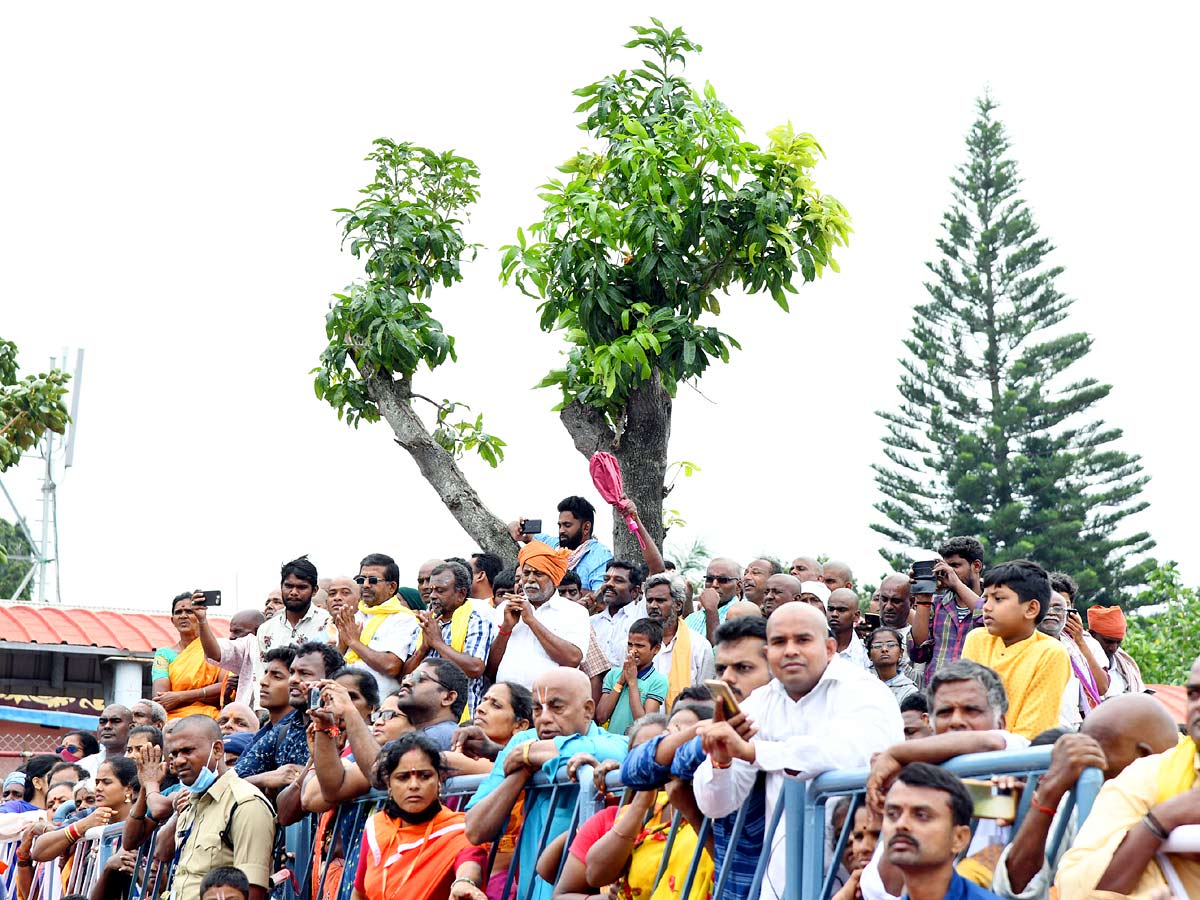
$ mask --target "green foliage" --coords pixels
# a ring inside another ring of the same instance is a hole
[[[583,129],[600,145],[596,151],[584,150],[558,168],[566,176],[542,185],[543,219],[517,233],[517,244],[503,248],[501,279],[538,301],[543,331],[561,330],[570,346],[564,367],[548,374],[539,385],[559,387],[563,405],[575,401],[601,410],[617,423],[630,392],[655,377],[673,397],[679,382],[699,377],[715,358],[726,362],[737,340],[700,318],[721,312],[717,294],[737,285],[749,292],[767,290],[785,311],[796,280],[813,281],[828,266],[837,271],[833,248],[844,245],[851,230],[847,212],[837,200],[818,191],[809,173],[823,152],[813,136],[782,126],[771,131],[766,149],[744,140],[742,125],[708,84],[698,92],[679,74],[689,54],[702,50],[679,29],[668,30],[655,18],[652,27],[634,26],[637,36],[625,46],[649,51],[640,68],[620,72],[577,90]]]
[[[1117,527],[1148,504],[1137,499],[1145,481],[1138,458],[1114,449],[1122,431],[1086,417],[1111,386],[1065,373],[1092,348],[1087,333],[1041,334],[1064,320],[1072,302],[1054,286],[1062,268],[1045,264],[1053,245],[1039,234],[1031,213],[1017,193],[1020,182],[1002,124],[993,117],[994,102],[985,97],[967,141],[969,158],[953,180],[954,198],[937,245],[942,257],[929,265],[928,302],[916,308],[911,333],[904,341],[899,409],[878,413],[886,423],[885,464],[873,466],[884,501],[875,506],[888,521],[871,527],[897,544],[932,547],[950,535],[975,535],[985,544],[987,564],[1029,556],[1052,570],[1068,572],[1079,582],[1082,608],[1100,597],[1114,602],[1125,589],[1143,582],[1154,560],[1130,560],[1155,546],[1147,532],[1118,537]],[[882,555],[903,572],[900,554],[885,550]]]
[[[1178,685],[1185,683],[1187,674],[1200,651],[1200,589],[1183,585],[1174,562],[1153,569],[1147,574],[1147,587],[1138,593],[1136,605],[1165,604],[1165,610],[1151,615],[1133,615],[1128,617],[1128,630],[1122,646],[1137,662],[1146,683]]]
[[[27,559],[17,559],[17,557],[30,557],[32,549],[19,527],[0,518],[0,601],[12,598],[14,592],[32,565]],[[28,602],[32,597],[32,586],[29,582],[16,600]]]
[[[0,473],[19,462],[23,452],[35,446],[47,430],[59,434],[64,433],[70,419],[68,410],[63,401],[67,393],[68,374],[58,369],[20,378],[17,360],[18,347],[13,343],[0,338]]]
[[[681,474],[684,478],[690,478],[696,473],[701,471],[701,467],[692,461],[681,460],[669,464],[667,468],[667,482],[664,488],[664,496],[668,496],[674,488],[676,481]],[[686,527],[687,522],[678,508],[663,508],[663,527],[665,532],[674,527]]]
[[[461,231],[466,210],[477,200],[479,171],[474,162],[449,151],[440,153],[421,147],[380,137],[366,160],[375,164],[374,180],[360,191],[363,197],[355,207],[334,210],[342,214],[342,246],[363,263],[366,278],[334,296],[326,321],[327,346],[315,371],[315,392],[352,425],[379,420],[380,410],[367,385],[375,373],[403,382],[408,396],[426,400],[438,409],[434,440],[456,455],[475,450],[493,467],[502,459],[504,442],[484,431],[481,419],[449,423],[446,418],[462,405],[447,400],[441,404],[406,390],[421,363],[431,371],[456,356],[453,337],[447,334],[425,301],[437,285],[449,287],[462,280],[461,265],[464,255],[474,259],[479,245],[467,243]]]

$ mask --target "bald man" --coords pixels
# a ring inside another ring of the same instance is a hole
[[[793,575],[783,574],[776,574],[769,577],[765,585],[762,609],[763,615],[768,617],[781,605],[788,602],[801,601],[803,593],[801,580]]]
[[[1087,766],[1094,766],[1102,770],[1106,781],[1116,778],[1135,760],[1172,750],[1180,737],[1175,723],[1161,703],[1148,694],[1117,696],[1103,703],[1087,716],[1079,734],[1065,734],[1056,741],[1048,772],[1039,780],[1035,805],[1031,805],[1011,843],[1004,850],[995,869],[991,891],[1009,900],[1042,900],[1047,897],[1059,860],[1074,840],[1078,825],[1073,811],[1055,858],[1047,861],[1045,854],[1048,835],[1057,830],[1060,813],[1052,817],[1039,808],[1058,810],[1061,801]]]
[[[540,771],[552,778],[576,753],[587,753],[598,761],[624,759],[628,747],[624,736],[612,735],[593,722],[595,710],[589,678],[577,669],[557,667],[538,674],[532,686],[534,727],[515,735],[497,757],[491,774],[481,783],[467,807],[466,834],[471,843],[480,844],[495,840],[502,832],[515,805],[533,774]],[[514,896],[536,900],[550,900],[552,887],[536,875],[537,841],[521,841],[519,860],[520,883]],[[538,790],[525,802],[525,827],[534,829],[531,834],[541,835],[550,815],[550,793]],[[548,842],[568,830],[573,810],[570,804],[559,804],[550,823]]]
[[[726,614],[726,621],[744,616],[749,616],[762,617],[763,613],[759,606],[754,602],[747,600],[739,600],[729,604]]]
[[[221,733],[225,736],[235,733],[256,733],[260,728],[258,718],[253,709],[248,704],[233,702],[222,708],[216,720]]]
[[[840,657],[821,612],[806,603],[791,602],[776,609],[767,621],[767,660],[774,679],[741,702],[741,712],[758,725],[758,732],[746,741],[730,722],[714,721],[698,727],[708,759],[697,768],[692,788],[702,813],[715,818],[730,815],[748,801],[759,772],[766,772],[766,820],[770,820],[787,776],[807,780],[831,769],[867,766],[873,754],[903,740],[903,721],[891,691],[872,675]],[[768,872],[761,893],[762,900],[773,900],[786,882],[784,868],[785,824],[782,820],[774,838]]]
[[[780,564],[773,560],[766,558],[753,559],[746,567],[741,581],[743,599],[753,602],[761,608],[763,602],[766,585],[770,577],[782,571]]]
[[[739,598],[743,573],[742,567],[732,559],[718,557],[709,562],[704,580],[704,588],[698,598],[699,608],[685,619],[686,624],[693,630],[703,635],[715,646],[717,627],[726,620],[730,604]]]
[[[800,556],[793,560],[790,569],[790,574],[802,581],[822,581],[823,567],[821,563],[813,557]]]
[[[265,900],[269,888],[276,822],[274,811],[261,793],[225,764],[221,731],[214,719],[194,714],[177,721],[166,737],[166,757],[180,781],[191,793],[190,802],[166,825],[160,829],[159,846],[168,854],[174,853],[176,833],[191,836],[184,842],[174,869],[172,896],[178,900],[200,900],[200,884],[206,874],[218,866],[234,866],[245,874],[251,885],[248,900]]]
[[[427,608],[430,602],[432,587],[431,582],[433,570],[446,562],[442,559],[430,559],[423,562],[418,571],[417,582],[417,589]]]
[[[855,626],[859,619],[859,600],[855,591],[846,588],[832,590],[826,603],[828,623],[836,641],[837,652],[846,659],[865,669],[869,669],[871,665],[865,646],[855,631]]]
[[[823,564],[821,580],[833,591],[841,588],[854,589],[852,570],[846,563],[835,560],[831,560]]]

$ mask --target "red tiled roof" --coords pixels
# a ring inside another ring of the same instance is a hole
[[[1187,724],[1187,705],[1186,688],[1180,685],[1166,685],[1152,684],[1145,686],[1155,692],[1154,696],[1167,710],[1178,724]]]
[[[139,652],[152,652],[161,647],[173,645],[178,639],[178,633],[173,626],[169,615],[117,610],[101,610],[25,604],[1,604],[0,609],[0,642],[27,643],[104,647]],[[210,619],[214,632],[220,637],[228,637],[228,619]]]

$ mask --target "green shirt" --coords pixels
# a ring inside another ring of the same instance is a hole
[[[668,678],[655,670],[652,664],[639,671],[637,680],[639,693],[643,706],[649,698],[664,703],[668,689]],[[634,721],[630,705],[628,686],[623,687],[609,721],[605,726],[613,734],[624,734],[626,730]],[[609,670],[603,682],[603,693],[607,694],[613,691],[622,669],[618,667]]]

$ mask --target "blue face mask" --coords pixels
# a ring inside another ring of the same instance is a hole
[[[201,769],[192,785],[186,785],[189,792],[194,795],[199,795],[204,793],[214,784],[218,777],[217,772],[211,767],[212,757],[212,750],[216,750],[213,744],[205,767]]]

